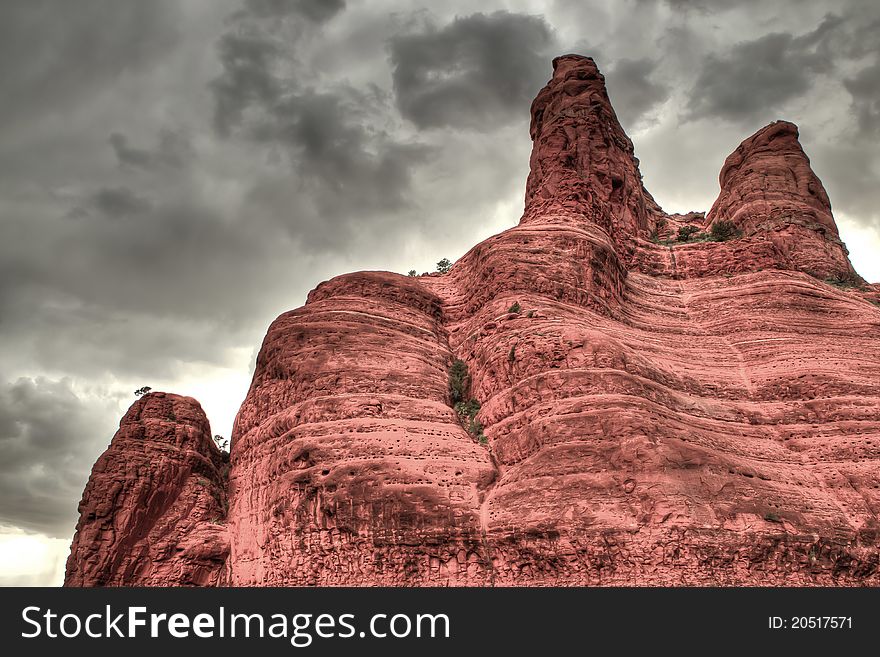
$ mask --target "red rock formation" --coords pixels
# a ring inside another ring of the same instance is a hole
[[[643,187],[631,143],[618,124],[594,61],[576,55],[555,59],[553,78],[533,103],[531,170],[521,224],[473,247],[447,274],[411,278],[377,271],[345,275],[317,286],[304,306],[274,321],[258,356],[253,382],[235,423],[229,491],[227,582],[238,585],[677,585],[879,584],[880,490],[880,312],[877,289],[861,286],[840,243],[824,190],[810,169],[792,124],[774,123],[747,140],[724,164],[721,194],[709,214],[665,215]],[[466,361],[488,446],[481,445],[452,410],[446,373],[455,358]],[[120,543],[83,535],[84,517],[75,549],[150,571],[144,557]],[[679,227],[689,224],[704,232],[719,221],[731,221],[741,233],[729,241],[673,241]],[[109,489],[95,474],[85,498]],[[110,469],[119,450],[110,449],[100,470]]]
[[[824,278],[837,276],[854,277],[855,273],[850,264],[831,212],[831,205],[824,187],[810,167],[809,159],[800,146],[797,126],[785,121],[777,121],[760,130],[741,144],[726,160],[720,175],[721,193],[707,216],[707,222],[731,221],[748,237],[755,236],[770,243],[785,269],[797,269]]]
[[[441,300],[413,278],[387,273],[369,272],[338,277],[312,291],[305,307],[282,315],[272,324],[260,352],[251,388],[238,414],[233,435],[230,520],[232,585],[415,583],[437,568],[455,578],[460,566],[481,576],[488,556],[480,547],[480,501],[494,474],[489,452],[471,440],[447,402],[447,369],[453,359],[441,321]],[[455,552],[438,563],[447,546],[455,546]]]
[[[226,498],[226,464],[223,456],[212,441],[209,424],[199,404],[192,398],[162,393],[143,395],[128,411],[110,445],[94,466],[79,507],[81,515],[67,564],[65,582],[66,586],[138,585],[159,586],[182,585],[215,585],[223,581],[228,544],[224,525]]]
[[[527,182],[525,210],[521,223],[588,223],[600,227],[612,237],[637,234],[654,228],[656,219],[662,213],[653,198],[644,189],[632,143],[621,127],[607,95],[604,78],[591,58],[569,55],[553,60],[553,77],[533,101],[530,133],[534,143],[530,163],[531,171]]]

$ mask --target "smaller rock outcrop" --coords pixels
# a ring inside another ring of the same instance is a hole
[[[781,268],[800,270],[821,278],[850,278],[857,277],[848,260],[846,248],[839,237],[828,196],[821,182],[811,168],[809,159],[800,145],[797,125],[786,121],[777,121],[766,126],[745,140],[726,160],[720,174],[720,194],[706,218],[708,225],[721,221],[731,221],[746,238],[755,237],[769,240],[778,253]]]
[[[145,395],[133,404],[124,417],[110,445],[95,464],[79,506],[80,517],[67,564],[65,586],[144,586],[215,585],[221,582],[228,549],[228,541],[223,523],[226,513],[226,486],[228,459],[213,442],[208,421],[200,405],[193,398],[158,392]]]

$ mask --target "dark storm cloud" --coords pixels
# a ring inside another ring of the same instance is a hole
[[[193,154],[191,145],[186,135],[180,132],[164,129],[159,133],[157,146],[153,149],[139,148],[130,144],[128,137],[117,132],[111,133],[108,140],[121,167],[138,168],[148,170],[155,170],[164,166],[175,168],[181,168]]]
[[[671,90],[669,86],[655,79],[658,65],[657,59],[643,58],[638,60],[628,59],[619,59],[607,76],[607,85],[609,94],[616,112],[624,124],[631,125],[669,97]]]
[[[221,137],[229,136],[231,129],[242,122],[244,109],[256,105],[273,106],[278,100],[282,92],[279,81],[273,73],[275,60],[281,52],[279,48],[267,35],[260,33],[244,34],[233,32],[223,35],[218,44],[219,57],[223,68],[223,74],[209,83],[215,99],[214,128]]]
[[[0,384],[0,449],[4,455],[0,462],[0,523],[44,533],[52,537],[65,537],[70,535],[76,523],[77,505],[94,459],[109,442],[118,421],[116,404],[110,401],[77,396],[68,380],[54,381],[42,378],[20,378],[17,382]]]
[[[209,84],[215,98],[214,128],[223,137],[229,136],[231,128],[242,122],[244,112],[249,106],[274,106],[285,91],[285,82],[277,77],[278,64],[293,53],[290,47],[294,45],[305,28],[297,21],[301,17],[317,24],[330,20],[345,8],[345,0],[246,0],[243,8],[230,18],[231,29],[220,38],[217,47],[223,73]],[[287,25],[294,28],[284,35],[277,35],[286,19],[291,19]]]
[[[766,0],[665,0],[663,1],[673,9],[684,10],[692,10],[697,12],[708,13],[728,11],[744,7],[751,7],[762,4]],[[641,4],[654,2],[657,0],[638,0]]]
[[[278,34],[287,34],[275,20],[264,22],[265,12],[253,11],[238,14],[231,31],[221,37],[218,47],[223,73],[209,83],[215,99],[214,127],[219,137],[228,138],[234,135],[283,153],[292,169],[282,181],[270,177],[256,182],[248,199],[288,227],[292,235],[301,245],[318,249],[339,248],[359,225],[381,212],[387,217],[411,203],[412,168],[425,160],[430,150],[424,145],[396,137],[384,128],[389,108],[386,95],[374,86],[358,89],[342,82],[320,91],[284,74],[284,64],[297,59],[298,34],[294,27],[293,37],[284,42]]]
[[[858,120],[860,130],[868,135],[876,135],[880,130],[880,60],[872,65],[864,68],[852,77],[845,79],[843,84],[852,97],[852,108]]]
[[[548,52],[554,42],[552,29],[543,18],[499,11],[488,15],[481,13],[457,18],[440,29],[432,25],[421,32],[394,36],[389,43],[397,105],[402,115],[420,128],[454,127],[459,128],[486,128],[528,116],[528,108],[534,96],[548,78]]]
[[[421,145],[398,140],[370,128],[370,117],[361,111],[370,104],[370,98],[350,88],[343,87],[328,93],[320,93],[309,90],[288,99],[274,107],[268,121],[255,127],[253,135],[263,141],[285,144],[290,150],[294,161],[299,163],[299,176],[318,205],[320,215],[326,219],[341,218],[347,213],[378,210],[391,211],[405,207],[409,200],[411,167],[423,160],[429,151]]]
[[[842,19],[828,15],[814,31],[797,37],[785,32],[776,32],[738,43],[727,52],[719,55],[713,54],[708,56],[690,92],[690,106],[685,115],[687,119],[721,118],[733,121],[749,121],[759,114],[763,117],[772,117],[784,103],[807,92],[815,81],[816,75],[829,72],[834,64],[827,54],[827,41],[840,26]]]
[[[274,18],[296,14],[317,23],[325,22],[335,16],[345,8],[346,4],[344,0],[246,0],[244,13],[261,18]]]
[[[179,39],[179,4],[171,0],[144,2],[137,0],[79,0],[75,2],[52,0],[30,0],[0,3],[0,90],[4,99],[0,106],[0,125],[12,126],[15,121],[31,119],[35,112],[63,112],[72,98],[93,92],[120,75],[152,63]]]
[[[86,207],[94,210],[102,216],[110,218],[122,218],[149,212],[152,206],[149,200],[139,196],[125,186],[113,188],[102,188],[97,191],[88,199]]]

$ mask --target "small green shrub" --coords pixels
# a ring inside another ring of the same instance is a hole
[[[470,378],[467,365],[463,360],[456,359],[450,368],[448,374],[448,384],[450,397],[454,406],[466,400],[469,396],[470,384]]]
[[[679,228],[677,234],[677,238],[679,242],[686,242],[690,240],[691,236],[699,232],[699,227],[691,225],[686,225]]]
[[[148,386],[144,386],[133,392],[136,397],[140,397],[148,393],[152,390],[152,388]]]
[[[410,269],[407,275],[410,277],[416,277],[417,275],[417,274],[416,270],[412,269],[411,271]]]
[[[515,303],[511,305],[508,310],[509,313],[513,313],[517,314],[521,312],[521,307],[519,303],[517,302],[513,302]]]
[[[513,345],[510,349],[507,359],[509,363],[513,363],[516,359],[515,349],[515,345]]]
[[[764,520],[770,522],[781,523],[782,521],[779,515],[772,511],[764,514]]]
[[[535,314],[535,311],[533,310],[529,310],[527,314],[527,318],[533,318]]]
[[[470,421],[480,409],[480,404],[478,400],[472,398],[455,404],[454,409],[461,419]]]
[[[842,272],[833,275],[825,279],[825,282],[841,289],[856,288],[862,287],[862,282],[857,275],[847,272]]]
[[[668,223],[665,218],[662,217],[657,220],[654,228],[651,232],[650,237],[651,241],[658,242],[660,233],[665,231],[667,227]]]
[[[484,428],[481,422],[476,417],[481,407],[480,402],[469,395],[471,382],[466,363],[456,358],[449,370],[449,392],[453,403],[453,407],[463,428],[474,438],[482,444],[488,444],[487,440],[483,433]]]
[[[713,223],[710,230],[711,238],[715,241],[726,241],[741,236],[741,232],[732,221],[726,220],[720,220]]]
[[[447,258],[442,258],[437,264],[436,269],[438,273],[444,274],[449,272],[452,266],[451,261]]]

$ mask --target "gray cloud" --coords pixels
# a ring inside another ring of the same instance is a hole
[[[17,121],[32,120],[34,112],[44,113],[57,110],[76,97],[91,93],[125,73],[137,70],[155,62],[179,40],[180,6],[171,0],[158,0],[145,3],[138,0],[82,0],[75,3],[52,0],[30,0],[26,2],[0,2],[0,78],[3,82],[3,102],[0,106],[0,124],[11,128]]]
[[[625,125],[632,125],[669,97],[671,88],[655,79],[658,62],[649,58],[640,59],[619,59],[606,77],[609,95],[616,112]]]
[[[749,41],[742,41],[722,55],[711,54],[706,60],[690,92],[690,105],[685,115],[687,119],[716,117],[736,121],[749,121],[758,114],[772,118],[786,102],[803,94],[809,90],[817,74],[829,72],[834,64],[827,55],[826,40],[840,24],[839,18],[828,15],[814,31],[799,37],[783,32],[774,32]]]
[[[77,518],[77,505],[94,459],[109,442],[118,423],[118,408],[115,402],[104,399],[81,397],[73,390],[70,380],[53,381],[43,378],[23,378],[0,386],[0,447],[4,455],[0,462],[0,523],[44,533],[51,537],[65,537],[71,534]]]
[[[108,218],[124,218],[149,212],[152,206],[149,200],[139,196],[127,187],[122,186],[114,188],[102,188],[93,193],[87,201],[86,207],[91,208],[101,215]]]
[[[852,97],[853,110],[858,120],[860,129],[865,133],[874,135],[880,132],[880,60],[872,65],[864,68],[855,75],[844,80],[843,84]]]
[[[317,23],[325,22],[335,16],[345,8],[346,4],[344,0],[246,0],[245,5],[245,13],[262,18],[274,18],[296,14]]]
[[[175,168],[181,168],[193,155],[192,147],[186,135],[181,132],[167,129],[162,129],[159,134],[157,146],[153,149],[139,148],[132,146],[126,136],[117,132],[111,133],[108,140],[121,167],[128,167],[137,169],[152,170],[165,166]]]
[[[395,137],[378,124],[385,121],[388,112],[387,95],[374,86],[359,90],[343,82],[321,90],[303,86],[298,79],[283,76],[284,61],[295,59],[298,36],[284,46],[279,43],[277,22],[266,23],[262,12],[239,14],[233,30],[220,38],[219,50],[224,72],[209,84],[215,96],[215,128],[219,136],[228,138],[235,129],[242,137],[271,148],[282,149],[294,177],[280,182],[273,176],[257,181],[247,198],[251,204],[276,210],[267,214],[284,217],[292,238],[310,248],[327,249],[348,239],[359,226],[378,213],[393,213],[411,206],[411,169],[425,160],[431,149],[412,140]]]
[[[709,13],[730,11],[744,7],[753,7],[760,4],[765,0],[665,0],[663,1],[673,9],[694,11],[704,13]],[[656,0],[639,0],[639,2],[644,4],[654,2]]]
[[[244,110],[253,105],[275,105],[281,94],[280,83],[272,73],[275,58],[282,52],[278,46],[261,33],[243,34],[231,32],[222,36],[218,44],[219,57],[223,68],[223,75],[211,81],[210,86],[215,98],[214,126],[219,136],[228,137],[232,128],[242,122]]]
[[[459,128],[484,128],[526,116],[531,100],[547,79],[547,54],[553,43],[553,31],[543,18],[499,11],[491,14],[478,13],[465,17],[458,17],[441,29],[429,24],[425,31],[395,36],[389,43],[397,105],[402,115],[420,128],[452,127]]]

